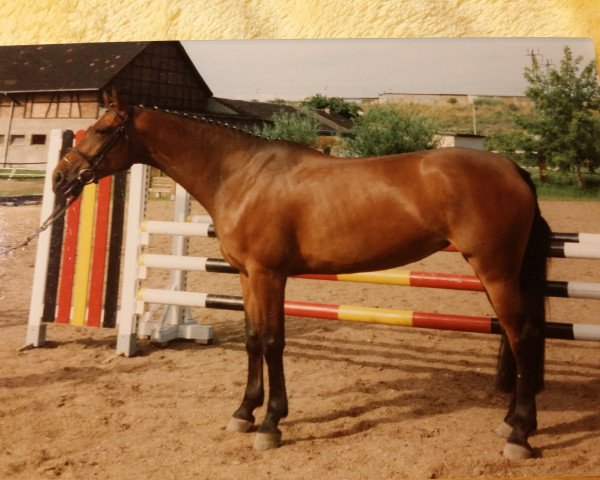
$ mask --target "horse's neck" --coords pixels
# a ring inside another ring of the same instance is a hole
[[[156,125],[143,133],[145,149],[149,158],[145,162],[161,170],[171,177],[201,203],[210,214],[214,214],[214,200],[232,173],[248,154],[244,150],[244,143],[248,141],[243,134],[227,130],[226,127],[217,127],[200,121],[162,114],[151,124]]]

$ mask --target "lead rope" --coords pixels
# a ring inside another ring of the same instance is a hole
[[[67,200],[64,205],[60,206],[61,205],[56,206],[54,210],[50,215],[33,233],[26,237],[24,241],[17,245],[0,250],[0,257],[5,256],[12,252],[25,247],[33,240],[38,237],[44,231],[52,225],[56,221],[65,214],[66,210],[78,199],[78,195],[74,195]]]

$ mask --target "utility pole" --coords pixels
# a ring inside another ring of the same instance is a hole
[[[469,103],[470,103],[472,107],[473,130],[473,135],[477,135],[477,131],[476,102],[476,98],[478,97],[471,95],[467,95],[468,104]]]
[[[15,101],[5,93],[2,95],[9,98],[11,102],[10,111],[9,117],[5,133],[3,155],[3,166],[6,167],[8,159],[8,155],[11,138],[11,132],[13,120],[15,104]]]

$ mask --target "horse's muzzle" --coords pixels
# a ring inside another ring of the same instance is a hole
[[[83,185],[76,175],[72,175],[67,172],[57,170],[52,174],[53,190],[56,195],[64,196],[68,196],[76,194],[80,191]]]

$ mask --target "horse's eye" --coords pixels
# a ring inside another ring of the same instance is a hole
[[[96,133],[100,135],[106,135],[110,133],[112,129],[111,127],[106,127],[97,127],[96,129]]]

